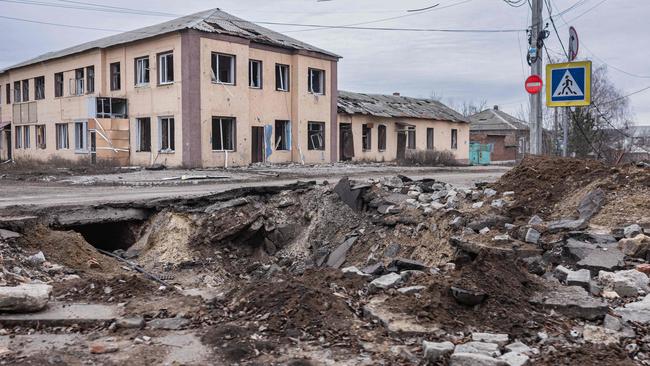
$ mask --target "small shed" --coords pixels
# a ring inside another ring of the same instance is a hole
[[[500,110],[498,106],[494,106],[492,109],[488,109],[468,117],[471,121],[470,128],[470,142],[485,145],[490,145],[490,149],[491,153],[490,160],[499,162],[514,161],[520,160],[528,150],[529,144],[529,126],[523,121]]]

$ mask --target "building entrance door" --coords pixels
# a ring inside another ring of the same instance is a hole
[[[354,150],[352,129],[352,125],[349,123],[341,123],[339,127],[340,139],[340,148],[339,155],[341,161],[346,161],[351,160],[354,155]]]
[[[264,127],[259,127],[255,126],[257,127],[252,127],[251,139],[252,147],[251,145],[252,157],[252,163],[264,162]]]

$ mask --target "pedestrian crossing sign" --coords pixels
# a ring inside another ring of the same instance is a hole
[[[547,106],[554,107],[587,106],[591,104],[591,61],[583,61],[581,62],[575,62],[556,64],[548,64],[546,68],[546,82],[547,88],[546,92]]]

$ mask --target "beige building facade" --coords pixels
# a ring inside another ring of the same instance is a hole
[[[448,151],[452,153],[456,161],[463,164],[468,163],[469,155],[469,121],[452,109],[439,102],[423,99],[404,97],[398,94],[390,95],[365,94],[340,91],[338,100],[339,160],[390,162],[404,156],[410,151]]]
[[[46,160],[55,157],[70,160],[113,159],[124,165],[150,165],[219,167],[244,165],[257,162],[279,163],[292,161],[310,163],[336,161],[336,132],[337,64],[339,56],[245,21],[218,10],[210,10],[168,22],[47,54],[11,67],[0,73],[0,158],[25,158]]]

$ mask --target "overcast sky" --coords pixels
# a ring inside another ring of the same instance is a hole
[[[486,101],[489,106],[497,104],[504,110],[515,115],[526,108],[528,98],[522,83],[531,70],[525,62],[526,36],[525,32],[509,33],[438,33],[331,29],[307,30],[303,27],[273,25],[268,27],[343,56],[339,64],[339,87],[343,90],[378,93],[400,92],[404,95],[419,97],[441,96],[445,102],[456,104],[466,101]],[[501,0],[336,0],[327,1],[307,0],[238,0],[216,1],[201,0],[125,1],[78,0],[84,2],[178,14],[187,14],[216,7],[248,20],[308,24],[344,25],[406,15],[410,16],[364,25],[370,27],[473,29],[525,29],[530,22],[529,6],[513,8]],[[650,85],[650,35],[645,24],[650,17],[650,0],[551,0],[554,14],[578,4],[555,22],[566,46],[568,38],[568,23],[577,28],[581,40],[580,58],[590,58],[596,66],[606,63],[610,65],[609,76],[624,95]],[[0,34],[0,69],[37,55],[116,33],[107,31],[83,30],[0,18],[3,30]],[[102,12],[23,4],[0,0],[0,15],[39,21],[126,31],[164,21],[170,17]],[[630,97],[635,123],[650,125],[650,90]],[[560,57],[562,52],[558,39],[553,33],[546,43],[553,57]],[[38,3],[75,6],[72,1],[42,0]],[[437,9],[415,13],[406,11],[427,7],[438,3]],[[637,76],[630,76],[615,68]]]

